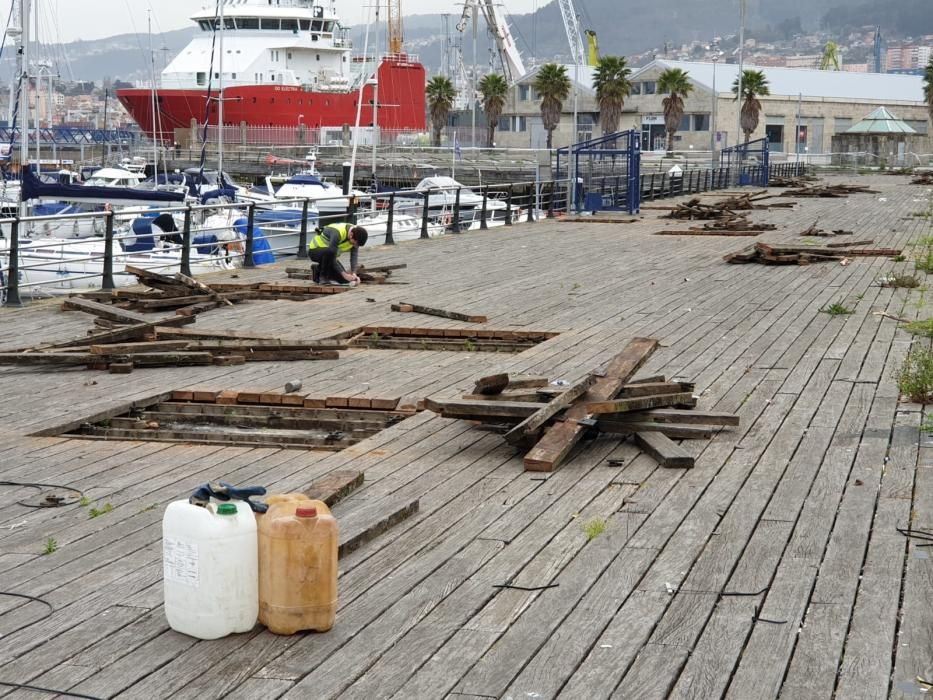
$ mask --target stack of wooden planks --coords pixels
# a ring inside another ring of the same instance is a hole
[[[659,345],[655,339],[635,338],[604,369],[594,372],[573,383],[557,386],[542,377],[512,377],[506,373],[480,378],[471,393],[454,400],[425,399],[426,408],[445,417],[476,421],[484,428],[503,432],[507,443],[528,450],[524,458],[525,469],[533,471],[552,471],[566,458],[575,444],[588,432],[597,431],[633,437],[639,446],[663,466],[692,468],[694,458],[672,439],[707,438],[721,426],[738,425],[738,417],[730,414],[704,413],[692,410],[696,405],[692,384],[667,380],[661,375],[633,381],[632,377]]]
[[[338,335],[336,339],[345,338],[350,348],[422,350],[441,350],[471,352],[522,352],[559,334],[553,332],[522,330],[504,330],[482,329],[402,327],[396,326],[365,326]]]
[[[338,351],[347,347],[347,342],[333,339],[306,341],[221,331],[197,331],[180,327],[194,323],[195,317],[178,315],[154,319],[132,311],[76,297],[66,300],[63,305],[66,310],[79,310],[109,321],[115,327],[102,331],[92,331],[85,337],[31,347],[11,352],[0,353],[0,364],[32,366],[86,366],[92,369],[108,370],[112,373],[131,373],[133,368],[200,365],[236,365],[251,361],[286,361],[338,359]]]
[[[879,194],[881,192],[871,189],[866,185],[838,184],[832,185],[822,185],[812,186],[806,185],[800,188],[785,191],[782,196],[798,198],[844,198],[857,193]]]
[[[802,237],[829,237],[845,235],[853,235],[852,231],[840,229],[829,231],[822,229],[817,226],[817,222],[814,222],[811,226],[797,234]]]
[[[675,206],[665,218],[684,220],[701,220],[707,222],[701,226],[693,227],[687,230],[667,230],[659,231],[654,235],[711,235],[732,236],[755,235],[763,231],[776,230],[776,225],[768,223],[752,223],[745,214],[736,212],[767,207],[753,204],[758,199],[770,197],[765,193],[757,193],[757,197],[750,193],[735,196],[710,204],[705,204],[697,197]]]
[[[820,181],[818,177],[808,175],[790,176],[792,177],[775,176],[771,175],[767,186],[772,187],[784,188],[791,187],[795,188],[808,187],[811,183]]]
[[[728,263],[739,264],[751,263],[768,264],[790,264],[805,265],[815,262],[837,261],[845,264],[850,257],[866,257],[870,256],[895,257],[901,254],[901,250],[889,248],[859,248],[854,246],[872,244],[872,240],[833,243],[828,243],[824,246],[788,245],[768,244],[760,242],[736,252],[725,255],[723,259]]]
[[[174,310],[177,314],[190,316],[215,308],[247,300],[268,300],[283,299],[295,301],[309,300],[345,291],[346,288],[295,282],[212,283],[208,285],[180,273],[171,276],[127,265],[126,271],[135,275],[142,284],[148,286],[148,290],[122,289],[81,293],[82,297],[110,303],[118,308],[141,311],[155,311]]]
[[[393,271],[407,268],[407,264],[391,264],[393,265],[373,266],[368,266],[361,265],[356,272],[362,283],[381,284],[405,284],[390,279],[392,275]],[[286,267],[286,273],[290,279],[313,280],[313,269],[316,265],[312,264],[310,268]]]
[[[911,184],[928,186],[933,185],[933,173],[924,172],[919,174],[911,180]]]

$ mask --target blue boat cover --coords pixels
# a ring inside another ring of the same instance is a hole
[[[143,204],[155,202],[164,203],[183,203],[185,199],[184,193],[145,190],[117,187],[94,187],[82,185],[51,183],[44,183],[29,169],[24,171],[21,191],[23,200],[38,199],[48,199],[72,202],[128,204],[139,203]]]

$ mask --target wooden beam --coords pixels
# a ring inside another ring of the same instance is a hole
[[[626,414],[625,418],[638,421],[646,420],[669,423],[682,423],[724,426],[739,426],[740,422],[739,416],[734,414],[718,412],[709,412],[664,408]]]
[[[537,412],[541,407],[541,403],[527,402],[495,401],[470,401],[453,399],[449,400],[438,400],[425,398],[425,408],[446,417],[456,418],[469,415],[470,419],[476,416],[512,418],[523,419]]]
[[[102,361],[100,357],[89,353],[67,352],[25,352],[11,352],[7,353],[0,353],[0,364],[9,365],[57,365],[62,366],[92,364]]]
[[[178,329],[169,327],[160,323],[154,329],[155,335],[160,339],[199,339],[208,340],[219,339],[242,340],[265,340],[272,341],[279,340],[271,336],[247,333],[238,331],[198,330],[190,329]]]
[[[685,392],[691,392],[695,389],[694,384],[683,382],[645,382],[637,384],[627,384],[619,394],[620,398],[629,398],[661,394],[665,394]]]
[[[546,377],[524,376],[518,376],[510,375],[508,389],[544,388],[549,386],[549,381]]]
[[[177,350],[181,350],[188,347],[188,341],[155,341],[153,342],[136,342],[122,343],[94,344],[89,347],[89,350],[92,354],[101,355],[126,354],[144,352],[157,352]]]
[[[422,314],[446,318],[465,322],[476,323],[487,323],[487,317],[482,315],[474,315],[451,311],[444,310],[406,302],[399,302],[401,303],[391,305],[391,309],[397,312],[401,312],[403,306],[411,307],[411,311]]]
[[[661,394],[628,398],[623,398],[599,402],[587,402],[586,407],[587,412],[592,415],[613,414],[635,411],[641,411],[661,407],[695,404],[696,400],[689,391],[669,394]]]
[[[545,424],[560,412],[567,408],[589,390],[597,380],[597,376],[591,374],[570,385],[563,394],[546,404],[511,430],[505,434],[505,439],[509,444],[516,445],[536,435]]]
[[[376,537],[395,525],[407,519],[419,511],[419,500],[414,500],[409,502],[391,503],[387,506],[383,499],[371,503],[367,508],[359,510],[345,516],[339,512],[337,516],[341,523],[340,532],[340,542],[338,548],[338,557],[343,557]]]
[[[635,385],[639,384],[650,383],[665,382],[666,380],[664,375],[654,375],[638,379],[634,379],[628,382],[627,386]]]
[[[104,319],[129,324],[148,323],[151,319],[145,315],[122,309],[113,306],[75,297],[64,299],[62,306],[63,310],[75,310],[85,312]]]
[[[488,395],[493,395],[501,393],[510,383],[509,375],[506,373],[500,373],[479,378],[475,381],[474,388],[474,393]]]
[[[639,447],[656,460],[662,467],[675,468],[693,468],[695,464],[693,456],[665,435],[658,432],[636,432],[634,438]]]
[[[132,362],[136,368],[144,367],[208,365],[212,363],[213,356],[206,352],[185,352],[156,352],[122,353],[94,355],[94,362]]]
[[[531,402],[545,402],[554,397],[537,390],[530,390],[528,391],[506,392],[494,395],[474,394],[464,394],[461,398],[465,400],[474,401],[508,401]]]
[[[551,471],[557,467],[569,453],[585,432],[585,428],[576,421],[591,417],[583,403],[578,403],[567,411],[565,421],[552,427],[528,453],[524,459],[524,465],[527,470],[540,471]],[[609,364],[605,372],[605,376],[600,378],[583,397],[583,401],[605,401],[613,399],[629,380],[654,352],[658,346],[658,340],[643,338],[636,338],[629,342],[626,346]]]
[[[671,438],[678,439],[710,439],[714,429],[708,426],[653,422],[649,421],[635,421],[627,420],[621,417],[604,417],[597,420],[597,427],[601,432],[617,434],[631,434],[637,432],[660,432]]]

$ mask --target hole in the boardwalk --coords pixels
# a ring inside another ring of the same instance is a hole
[[[428,328],[373,325],[356,328],[332,337],[336,340],[345,340],[350,348],[419,350],[436,351],[489,352],[519,353],[560,334],[555,332],[526,330],[503,330],[460,328]]]
[[[321,398],[310,398],[297,394],[265,393],[230,391],[182,391],[174,391],[168,399],[143,407],[134,407],[119,415],[85,421],[65,435],[95,439],[158,441],[252,447],[267,447],[339,451],[372,436],[417,412],[418,405],[408,405],[404,399],[336,396]]]

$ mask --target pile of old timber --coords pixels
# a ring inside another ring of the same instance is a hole
[[[804,187],[785,191],[782,196],[786,197],[803,198],[845,198],[852,194],[862,193],[873,194],[880,194],[880,192],[871,189],[866,185],[836,184],[834,185],[804,186]]]
[[[149,288],[144,290],[120,289],[82,293],[80,296],[102,302],[107,302],[118,308],[140,311],[159,311],[174,310],[177,315],[191,316],[219,307],[249,300],[270,300],[285,299],[295,301],[309,300],[345,291],[347,288],[291,282],[212,283],[208,285],[180,273],[171,276],[127,265],[126,271],[136,276],[140,283]]]
[[[390,279],[392,275],[393,271],[407,268],[407,264],[392,264],[394,265],[374,266],[359,266],[357,274],[363,284],[405,284]],[[309,280],[314,280],[314,269],[317,265],[313,263],[310,268],[286,267],[286,273],[290,279]]]
[[[87,336],[62,342],[39,345],[11,352],[0,353],[0,364],[31,366],[85,366],[90,369],[108,370],[112,373],[131,373],[134,368],[203,365],[238,365],[250,361],[289,361],[338,359],[338,351],[347,347],[346,341],[336,339],[305,341],[220,331],[197,331],[179,327],[194,323],[195,316],[176,315],[154,319],[136,312],[76,297],[65,300],[63,309],[87,312],[110,325],[107,330],[89,331]]]
[[[920,173],[915,177],[911,180],[911,184],[928,186],[933,185],[933,173]]]
[[[901,255],[901,250],[889,248],[859,248],[854,246],[873,244],[872,240],[832,243],[822,246],[805,246],[765,244],[760,242],[724,256],[726,262],[736,264],[754,263],[767,264],[790,264],[805,265],[816,262],[838,261],[845,265],[850,257],[866,257],[870,256],[895,257]]]
[[[638,338],[631,341],[606,367],[564,387],[555,387],[544,377],[512,377],[505,373],[478,379],[472,393],[456,400],[425,399],[426,408],[445,417],[476,421],[484,428],[501,431],[509,444],[528,450],[524,458],[525,470],[552,471],[567,457],[573,447],[584,435],[601,432],[633,437],[637,444],[664,467],[694,467],[694,457],[671,439],[708,438],[722,426],[739,425],[736,415],[693,411],[696,404],[692,384],[667,380],[661,375],[632,382],[632,377],[659,345],[655,339]]]
[[[771,175],[767,186],[772,187],[784,188],[791,187],[795,188],[806,187],[811,183],[820,181],[818,177],[807,175],[792,176],[788,177]]]
[[[817,222],[814,222],[811,226],[797,234],[803,237],[829,237],[845,235],[853,235],[852,231],[840,229],[829,231],[822,229],[817,226]],[[871,244],[871,241],[866,242]]]
[[[760,232],[777,229],[774,224],[763,223],[753,224],[746,215],[736,212],[760,207],[753,204],[756,198],[751,194],[735,195],[722,201],[711,204],[703,204],[698,197],[676,205],[667,216],[662,218],[705,221],[704,225],[684,230],[666,230],[657,232],[656,235],[716,235],[729,236],[756,235]]]

